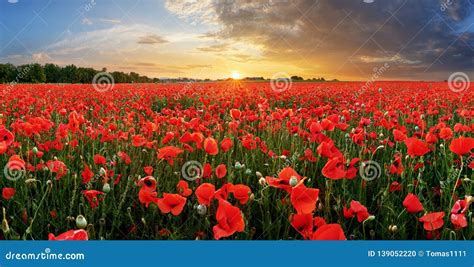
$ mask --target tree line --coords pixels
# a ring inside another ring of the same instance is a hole
[[[35,63],[20,65],[16,66],[10,63],[0,64],[0,83],[80,83],[89,84],[94,82],[94,78],[98,73],[107,72],[106,67],[99,71],[92,68],[79,67],[72,64],[63,67],[52,63],[47,63],[43,65]],[[173,83],[178,82],[206,82],[213,81],[210,79],[174,78],[159,79],[143,76],[135,72],[126,73],[124,72],[114,71],[109,73],[113,78],[115,83],[149,83],[168,82]],[[295,81],[315,81],[322,82],[327,81],[322,77],[318,78],[306,79],[297,75],[286,78]],[[248,81],[268,81],[263,77],[246,77],[241,80]],[[216,81],[232,80],[231,77],[226,79],[219,79]]]
[[[37,63],[27,64],[16,66],[7,62],[7,64],[0,64],[0,83],[92,83],[95,75],[101,72],[107,72],[106,68],[104,68],[100,71],[92,68],[78,67],[73,64],[62,67],[58,65],[50,63],[43,65]],[[115,71],[113,72],[109,72],[113,77],[115,83],[144,83],[159,82],[159,78],[150,78],[134,72],[127,73],[123,72]]]

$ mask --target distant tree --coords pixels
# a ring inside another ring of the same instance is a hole
[[[0,83],[6,83],[15,82],[15,78],[16,68],[13,64],[8,63],[6,64],[0,64]]]
[[[301,81],[305,79],[303,77],[294,75],[295,76],[291,76],[291,80],[296,81]]]

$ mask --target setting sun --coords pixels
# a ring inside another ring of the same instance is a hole
[[[232,79],[240,79],[241,76],[239,75],[241,74],[235,71],[231,74]]]

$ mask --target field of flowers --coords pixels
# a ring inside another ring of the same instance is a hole
[[[364,239],[433,239],[474,240],[472,201],[474,157],[474,87],[457,93],[442,82],[379,82],[366,89],[363,83],[294,83],[283,90],[276,90],[268,83],[247,83],[234,81],[217,83],[161,84],[116,84],[106,90],[98,90],[92,85],[0,85],[0,175],[2,228],[0,239],[200,239],[312,239]]]

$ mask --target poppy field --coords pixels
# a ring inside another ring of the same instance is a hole
[[[2,239],[39,240],[123,240],[151,239],[160,240],[418,240],[426,239],[474,240],[472,201],[474,157],[474,87],[459,92],[451,90],[447,82],[377,82],[368,88],[361,82],[332,82],[322,83],[294,82],[282,90],[275,90],[271,83],[227,81],[208,83],[167,84],[116,84],[102,90],[88,84],[30,84],[0,85],[0,171]]]

